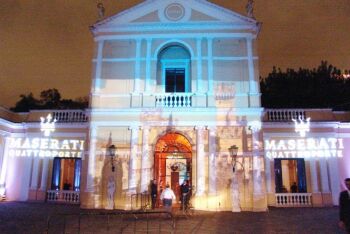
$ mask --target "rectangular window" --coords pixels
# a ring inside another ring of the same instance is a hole
[[[182,69],[177,68],[174,68],[170,69],[166,69],[166,74],[165,85],[166,89],[165,89],[167,93],[185,92],[185,69],[181,68]]]

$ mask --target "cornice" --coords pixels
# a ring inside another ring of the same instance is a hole
[[[256,34],[259,30],[259,24],[254,18],[247,17],[225,8],[205,0],[179,1],[181,0],[168,1],[169,3],[174,2],[178,2],[182,4],[187,5],[193,9],[198,11],[202,10],[208,14],[208,12],[213,12],[210,16],[218,18],[221,22],[205,21],[196,23],[190,22],[180,22],[166,23],[162,22],[150,23],[126,23],[126,25],[120,24],[114,25],[110,27],[106,27],[108,23],[112,22],[118,18],[126,17],[126,22],[131,22],[133,15],[136,11],[140,11],[140,13],[147,14],[147,12],[154,10],[160,10],[161,5],[167,4],[165,0],[148,0],[98,22],[92,25],[90,28],[95,37],[98,32],[114,32],[139,30],[142,24],[142,30],[154,31],[157,24],[159,29],[164,30],[172,29],[171,25],[176,25],[176,30],[181,29],[188,29],[187,25],[194,25],[198,28],[199,24],[202,28],[211,25],[215,25],[215,23],[223,23],[227,20],[230,26],[229,29],[236,29],[232,25],[247,25],[244,27],[237,27],[241,28],[254,30]],[[243,21],[240,23],[234,22],[234,18]],[[120,20],[120,23],[124,20]],[[232,22],[228,21],[232,20]]]

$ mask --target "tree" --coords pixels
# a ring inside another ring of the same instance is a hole
[[[21,94],[20,96],[20,100],[16,103],[15,107],[9,109],[15,112],[27,112],[32,109],[37,109],[38,105],[39,105],[39,101],[36,99],[34,97],[32,93],[30,93],[27,95]]]
[[[39,100],[34,97],[32,93],[27,95],[21,94],[20,96],[20,100],[16,103],[15,107],[9,108],[13,111],[18,112],[27,112],[31,110],[46,109],[84,109],[88,107],[88,97],[80,97],[74,100],[70,99],[61,99],[61,95],[57,89],[56,88],[45,90],[40,93],[40,98]]]
[[[340,70],[325,61],[322,61],[318,68],[312,69],[299,68],[299,70],[288,69],[284,72],[274,66],[271,73],[265,78],[260,80],[260,84],[262,96],[262,106],[266,108],[331,108],[337,110],[350,110],[350,80],[344,78],[341,74]]]
[[[60,109],[61,100],[61,96],[58,90],[56,89],[49,89],[41,92],[40,94],[42,106],[43,109]]]

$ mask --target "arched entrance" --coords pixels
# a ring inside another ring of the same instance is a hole
[[[192,154],[191,145],[189,141],[186,137],[181,134],[174,132],[169,132],[164,135],[158,139],[155,148],[154,177],[157,181],[158,187],[158,191],[161,192],[163,188],[165,188],[166,184],[170,185],[176,195],[178,201],[180,197],[180,186],[184,180],[188,180],[190,185],[192,185]]]

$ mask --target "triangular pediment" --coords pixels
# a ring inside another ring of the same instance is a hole
[[[219,23],[224,23],[232,25],[239,25],[240,27],[256,25],[257,22],[253,19],[242,15],[217,5],[204,0],[147,0],[135,6],[110,17],[98,22],[93,26],[94,30],[100,30],[107,31],[114,28],[119,27],[127,28],[128,26],[132,26],[145,24],[172,25],[179,24],[183,25],[197,23],[206,23],[206,27],[212,23],[216,25]]]

